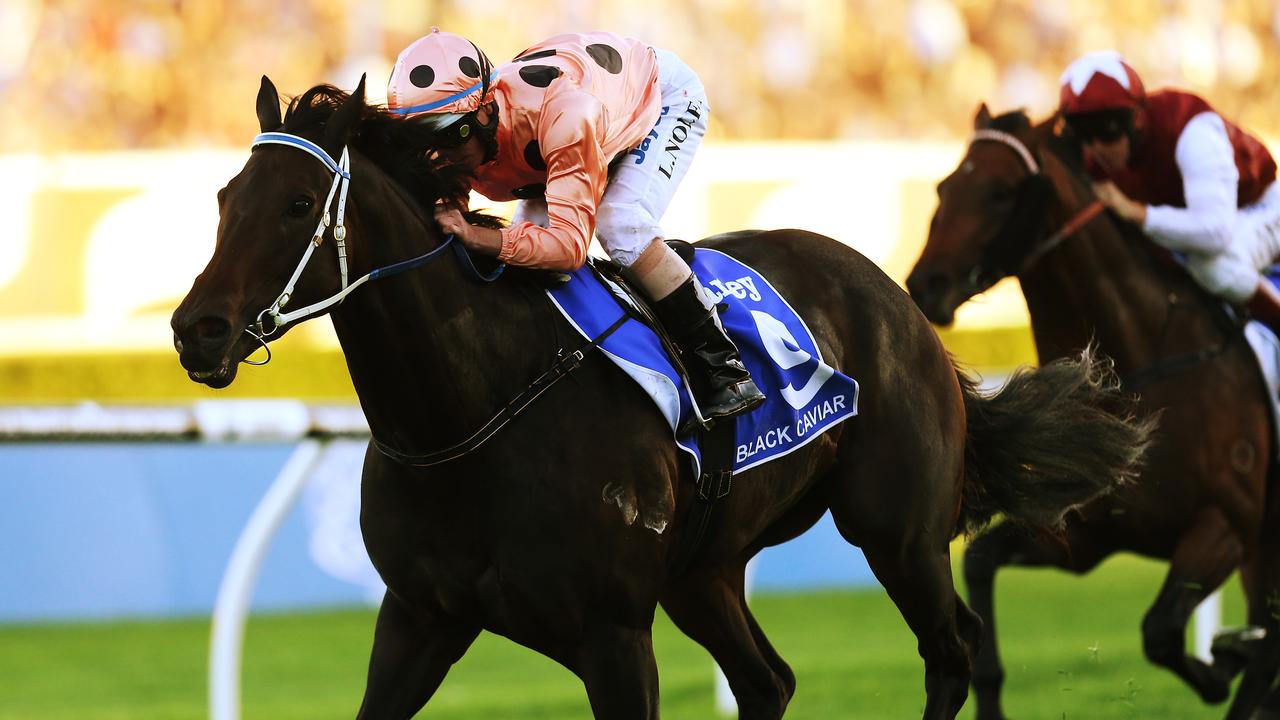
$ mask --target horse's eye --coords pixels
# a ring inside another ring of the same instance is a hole
[[[990,193],[990,197],[993,202],[1000,203],[1012,201],[1015,197],[1016,193],[1014,189],[1004,185],[994,187]]]
[[[310,214],[313,203],[311,199],[306,197],[297,197],[291,203],[287,214],[293,217],[304,217]]]

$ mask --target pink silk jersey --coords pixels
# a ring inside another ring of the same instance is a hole
[[[609,164],[618,156],[639,145],[661,115],[661,99],[656,58],[652,49],[642,42],[603,32],[558,35],[527,49],[509,63],[498,67],[494,93],[500,115],[495,159],[477,169],[474,189],[495,201],[537,197],[545,188],[549,225],[545,228],[524,222],[503,230],[499,259],[520,266],[564,270],[575,270],[585,262],[588,246],[595,230],[595,214],[607,184]]]

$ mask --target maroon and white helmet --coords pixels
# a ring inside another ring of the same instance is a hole
[[[1065,116],[1106,111],[1138,109],[1145,102],[1145,89],[1139,76],[1117,51],[1100,51],[1085,54],[1070,64],[1060,78],[1060,99],[1059,110]]]

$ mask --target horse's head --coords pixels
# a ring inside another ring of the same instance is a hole
[[[321,158],[342,158],[349,136],[365,109],[363,78],[355,93],[323,108],[323,88],[316,88],[292,103],[288,123],[282,123],[279,96],[272,82],[264,76],[257,100],[257,114],[263,134],[282,129],[313,144],[320,152],[264,143],[261,135],[244,167],[217,195],[220,217],[213,256],[171,318],[175,347],[191,379],[219,389],[233,382],[238,364],[286,329],[263,312],[287,303],[290,308],[302,307],[338,292],[341,282],[336,244],[346,236],[340,219],[334,223],[327,198],[337,205],[336,190],[343,169],[330,167]],[[313,248],[309,262],[299,263],[310,243]]]
[[[1047,206],[1053,196],[1053,185],[1041,169],[1040,145],[1051,130],[1048,123],[1033,127],[1025,114],[1019,111],[993,118],[983,103],[975,116],[973,137],[959,167],[937,185],[939,203],[931,223],[927,243],[907,281],[907,287],[916,304],[933,323],[949,326],[959,305],[1024,267],[1038,239],[1043,238]]]

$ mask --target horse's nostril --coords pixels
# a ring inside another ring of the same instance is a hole
[[[224,342],[229,336],[231,327],[229,322],[222,318],[206,316],[197,321],[193,327],[195,338],[199,343],[214,344]]]
[[[907,288],[911,296],[919,302],[937,298],[946,292],[950,286],[950,282],[945,274],[937,272],[918,272],[912,274],[907,280]]]

